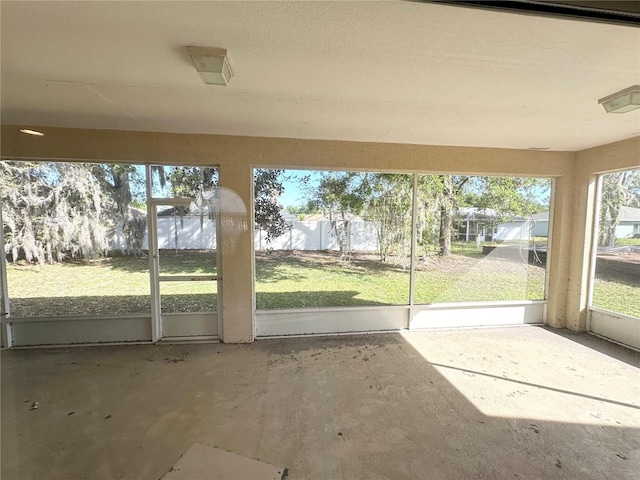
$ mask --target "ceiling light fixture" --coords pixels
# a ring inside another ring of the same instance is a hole
[[[598,100],[598,104],[602,104],[607,113],[625,113],[640,108],[640,85],[635,85]]]
[[[31,129],[20,129],[20,133],[21,132],[25,134],[36,136],[44,136],[44,133]]]
[[[187,47],[187,50],[194,64],[196,69],[205,83],[213,85],[228,85],[233,73],[227,57],[227,53],[226,49],[219,48],[197,47]]]

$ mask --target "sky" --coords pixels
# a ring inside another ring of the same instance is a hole
[[[305,198],[305,191],[317,185],[320,177],[321,172],[308,170],[299,170],[287,169],[285,172],[285,179],[283,183],[285,190],[281,197],[279,199],[280,204],[284,207],[295,206],[302,206],[306,205],[307,201]],[[300,178],[308,176],[308,182],[305,184]]]

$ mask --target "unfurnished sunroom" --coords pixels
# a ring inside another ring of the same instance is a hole
[[[640,344],[638,329],[638,238],[615,233],[621,209],[638,208],[638,110],[608,114],[597,101],[638,82],[638,29],[634,26],[459,8],[445,5],[393,2],[361,6],[351,4],[220,4],[187,8],[181,15],[198,16],[198,8],[215,10],[219,35],[183,38],[178,30],[164,28],[174,16],[177,4],[155,5],[154,15],[145,16],[145,5],[3,4],[2,129],[4,246],[2,268],[3,346],[219,339],[227,343],[252,342],[256,337],[531,323],[593,332],[637,348]],[[464,208],[495,212],[500,225],[518,226],[510,237],[459,239],[454,218]],[[223,57],[220,85],[209,85],[196,57],[200,53]],[[546,234],[536,235],[535,217],[550,211]],[[224,19],[241,10],[245,13],[229,30]],[[296,20],[298,14],[316,19],[314,28]],[[96,25],[95,7],[111,20]],[[431,13],[440,20],[423,29]],[[279,34],[272,32],[273,25],[288,25]],[[78,43],[76,25],[86,30]],[[130,33],[113,35],[116,26]]]

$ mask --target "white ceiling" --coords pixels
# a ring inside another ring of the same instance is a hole
[[[405,143],[519,148],[548,147],[554,150],[579,150],[640,134],[640,109],[626,114],[606,114],[597,99],[640,82],[640,29],[636,28],[408,2],[1,2],[1,123],[31,125]],[[189,45],[227,48],[236,75],[227,87],[203,85],[184,48]]]

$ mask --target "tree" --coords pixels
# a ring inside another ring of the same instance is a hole
[[[370,173],[364,175],[364,181],[368,182],[369,186],[366,190],[362,189],[363,193],[369,193],[368,197],[364,198],[363,217],[367,220],[378,224],[377,232],[380,260],[384,262],[393,253],[404,262],[410,253],[411,243],[411,212],[413,181],[411,175],[401,174]]]
[[[411,224],[412,176],[404,174],[368,173],[360,172],[326,172],[321,175],[319,183],[308,195],[310,199],[308,208],[320,209],[329,220],[332,234],[337,242],[341,258],[346,258],[351,249],[352,220],[354,216],[359,215],[365,220],[377,224],[376,234],[378,241],[380,260],[387,261],[389,256],[394,253],[400,258],[406,259],[410,251]]]
[[[417,185],[418,189],[417,193],[416,216],[417,223],[416,228],[416,237],[417,247],[422,250],[422,254],[425,259],[430,249],[439,245],[440,227],[440,214],[438,206],[438,201],[442,186],[440,176],[436,175],[418,175]]]
[[[441,185],[437,198],[440,209],[440,234],[438,237],[440,248],[440,255],[446,257],[451,255],[451,239],[453,236],[453,218],[458,208],[460,195],[465,184],[469,181],[469,177],[446,175],[437,175]]]
[[[216,168],[212,167],[192,167],[179,166],[171,168],[166,176],[166,180],[169,184],[172,197],[177,198],[195,198],[205,190],[211,189],[218,186],[218,172]]]
[[[313,192],[310,201],[311,205],[322,210],[324,215],[329,218],[332,233],[338,244],[339,252],[342,259],[346,258],[350,251],[351,223],[352,216],[360,214],[364,206],[365,200],[369,192],[369,186],[365,179],[365,175],[357,172],[325,172],[321,176],[318,186]]]
[[[256,226],[267,233],[267,243],[286,232],[287,226],[281,213],[282,209],[278,199],[284,191],[281,177],[284,170],[270,169],[255,169],[254,174],[254,218]]]
[[[13,260],[23,257],[28,261],[37,261],[42,264],[61,260],[67,256],[76,257],[87,257],[107,247],[108,234],[112,231],[117,210],[113,199],[104,194],[99,181],[92,172],[93,166],[88,164],[72,163],[1,161],[0,166],[0,195],[3,200],[2,204],[4,221],[3,230],[5,249],[9,250]]]
[[[616,228],[620,222],[621,206],[627,206],[640,205],[640,170],[630,170],[626,171],[618,172],[603,175],[602,180],[600,218],[599,241],[599,245],[612,247],[615,246],[616,234]]]
[[[550,189],[550,180],[528,177],[474,177],[472,188],[475,200],[473,205],[481,209],[490,209],[496,212],[501,219],[512,219],[516,217],[528,217],[547,208],[543,203],[548,204],[548,197]]]
[[[448,256],[451,252],[451,243],[454,233],[454,218],[461,205],[471,206],[483,210],[491,209],[501,218],[527,217],[542,210],[541,202],[549,190],[549,181],[544,179],[513,177],[479,177],[444,175],[420,175],[419,179],[418,206],[418,243],[427,246],[431,243],[430,234],[436,223],[438,232],[437,239],[441,255]]]
[[[450,175],[418,175],[417,182],[416,222],[417,246],[426,255],[430,248],[437,246],[441,255],[451,255],[451,243],[454,233],[454,218],[461,205],[493,210],[502,218],[527,217],[534,213],[542,211],[547,203],[550,183],[547,179],[508,177],[478,177]],[[326,172],[321,175],[318,185],[307,194],[313,207],[321,208],[330,221],[333,235],[337,240],[341,256],[345,256],[350,250],[350,220],[353,215],[360,215],[367,220],[378,224],[378,242],[381,261],[386,261],[391,252],[395,252],[400,256],[408,253],[410,247],[413,180],[411,175],[401,174],[343,172]]]
[[[49,262],[60,261],[66,257],[86,257],[108,248],[108,239],[112,237],[117,226],[121,226],[127,254],[140,254],[146,229],[146,214],[134,208],[134,204],[142,204],[145,197],[146,182],[141,170],[132,165],[1,161],[0,166],[0,192],[2,196],[5,247],[14,259],[25,257],[28,261]],[[286,226],[280,212],[281,207],[277,200],[283,191],[281,176],[282,170],[257,169],[255,175],[256,223],[271,239],[284,233]],[[218,185],[217,169],[210,167],[173,167],[169,169],[154,165],[151,173],[163,187],[169,181],[170,196],[193,198]]]
[[[283,170],[273,169],[255,169],[254,174],[254,219],[256,227],[266,232],[268,242],[281,235],[286,231],[287,226],[281,213],[282,207],[278,200],[284,191],[282,180]],[[171,196],[178,198],[196,198],[204,192],[218,186],[218,170],[213,167],[172,167],[165,177],[170,186]]]
[[[290,214],[295,215],[299,220],[303,220],[306,215],[311,215],[321,213],[320,209],[316,207],[313,203],[308,203],[304,205],[290,206],[285,207],[285,211]]]
[[[113,200],[115,211],[115,215],[122,225],[122,232],[125,243],[125,253],[137,256],[142,254],[143,243],[147,225],[145,212],[136,209],[133,205],[142,203],[142,199],[146,197],[146,190],[145,178],[135,166],[119,164],[95,164],[91,166],[93,174],[99,182],[103,192]],[[161,179],[163,172],[156,167]]]

